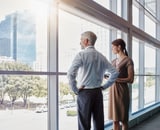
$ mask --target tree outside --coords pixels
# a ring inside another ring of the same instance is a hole
[[[28,102],[30,97],[35,97],[39,98],[42,97],[46,98],[47,96],[47,90],[46,79],[39,77],[41,76],[33,75],[0,75],[0,109],[13,108],[19,109],[22,108],[27,108],[29,103],[31,104],[32,102]],[[12,70],[19,71],[33,71],[32,68],[25,64],[20,63],[16,62],[1,62],[0,65],[0,69],[3,70],[14,71]],[[23,102],[19,102],[19,105],[16,101],[20,99],[23,99]]]

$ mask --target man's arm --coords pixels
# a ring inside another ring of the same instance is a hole
[[[107,79],[105,83],[102,87],[104,89],[108,88],[109,87],[114,83],[117,78],[119,74],[119,72],[115,69],[117,68],[113,67],[110,63],[108,63],[108,67],[107,72],[111,73],[110,74],[108,79]]]
[[[74,59],[70,68],[68,71],[67,76],[69,80],[69,84],[72,90],[75,94],[78,94],[79,90],[77,87],[77,83],[76,79],[78,71],[78,70],[81,65],[82,64],[80,55],[78,54]]]

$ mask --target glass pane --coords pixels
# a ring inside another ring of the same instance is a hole
[[[156,3],[157,0],[142,0],[144,1],[140,0],[135,0],[139,3],[148,11],[154,16],[156,16],[156,5],[157,1]]]
[[[117,0],[117,15],[121,16],[122,14],[122,1],[121,0]]]
[[[109,0],[92,0],[94,1],[107,9],[111,11],[117,15],[127,20],[127,16],[126,18],[127,14],[127,6],[126,8],[127,4],[126,2],[128,1],[120,0],[113,1]]]
[[[156,50],[152,47],[145,45],[145,74],[148,76],[145,76],[145,83],[144,94],[145,106],[149,104],[154,102],[155,100],[155,76],[152,75],[155,75],[155,70],[156,58],[155,60],[156,56],[155,58],[156,54]]]
[[[133,46],[132,51],[132,57],[134,64],[135,75],[134,79],[134,83],[132,85],[132,113],[138,110],[139,93],[139,76],[135,76],[139,74],[139,55],[140,57],[139,52],[139,46],[138,39],[135,38],[134,37],[132,42],[133,44],[132,48]]]
[[[156,38],[156,23],[148,17],[145,15],[145,25],[144,23],[145,27],[145,32],[146,32],[152,36]]]
[[[139,74],[139,55],[140,57],[139,52],[139,43],[138,39],[136,39],[134,38],[132,42],[133,43],[132,46],[133,44],[132,49],[132,58],[134,62],[134,66],[135,74]]]
[[[77,53],[80,49],[80,41],[81,33],[88,30],[92,31],[96,33],[98,38],[96,43],[95,48],[105,55],[107,57],[109,57],[109,29],[100,26],[92,23],[76,16],[70,14],[61,10],[60,9],[59,17],[60,15],[59,26],[59,70],[66,73],[73,59]],[[68,80],[65,76],[61,76],[59,82],[59,94],[60,92],[59,99],[59,113],[60,125],[59,123],[60,130],[68,129],[73,130],[77,129],[77,124],[76,97],[70,89],[68,84]],[[105,104],[105,112],[106,113],[108,108]],[[108,97],[104,96],[106,97],[104,102],[107,102]],[[105,114],[105,119],[107,120],[107,115]],[[69,28],[72,27],[72,29]]]
[[[109,10],[110,8],[110,0],[92,0],[94,1],[101,5]]]
[[[59,62],[59,71],[62,72],[67,72],[68,69],[73,59],[77,53],[77,52],[81,50],[80,47],[80,41],[81,33],[82,33],[89,30],[95,32],[98,38],[95,47],[98,50],[102,53],[109,59],[109,52],[110,52],[109,48],[111,43],[109,41],[109,37],[110,39],[109,33],[113,28],[113,27],[104,28],[104,27],[95,24],[91,22],[74,15],[68,13],[62,10],[59,10]],[[59,124],[60,130],[68,129],[73,130],[77,129],[77,119],[76,102],[76,97],[70,89],[69,90],[68,80],[66,76],[60,76],[59,79],[59,120],[60,120]],[[103,92],[104,96],[104,110],[105,122],[108,122],[108,92],[107,90]],[[113,30],[117,32],[117,37],[122,37],[122,36],[126,37],[126,34],[114,28],[115,29]]]
[[[77,53],[77,52],[81,50],[80,44],[80,40],[81,34],[82,33],[89,30],[95,32],[97,36],[97,41],[95,45],[95,48],[105,55],[108,59],[109,55],[109,30],[108,28],[104,28],[98,25],[92,23],[81,18],[60,10],[59,13],[59,69],[61,72],[65,72],[69,69],[68,68],[72,62],[73,59]]]
[[[135,76],[134,79],[134,83],[132,85],[132,113],[136,112],[137,110],[138,112],[139,105],[138,107],[139,102],[138,104],[139,100],[139,76]]]
[[[155,75],[155,69],[156,65],[155,67],[156,63],[156,50],[154,48],[147,46],[145,46],[145,74],[150,75]]]
[[[59,130],[69,129],[70,130],[74,130],[78,128],[77,110],[77,97],[71,90],[69,86],[67,77],[65,76],[60,76],[59,79],[59,122]],[[104,111],[105,119],[105,123],[109,122],[108,117],[108,89],[104,91],[103,90],[104,106]]]
[[[1,10],[0,17],[0,54],[1,62],[12,62],[13,64],[27,66],[27,70],[24,68],[19,67],[15,68],[8,68],[4,67],[0,69],[2,70],[6,70],[35,71],[46,71],[47,69],[47,21],[48,7],[49,7],[47,3],[43,1],[33,0],[15,0],[11,3],[11,1],[9,0],[0,0],[1,4],[0,6]],[[9,7],[10,3],[13,5]]]
[[[103,100],[104,108],[104,119],[105,123],[111,122],[110,121],[108,118],[108,106],[109,108],[108,104],[109,106],[108,100],[109,96],[109,92],[107,88],[104,92],[103,90],[103,96],[104,102]]]
[[[157,1],[156,3],[157,0],[144,0],[145,6],[145,7],[152,15],[156,17],[156,5]]]
[[[47,116],[48,112],[47,101],[47,78],[46,76],[36,75],[1,75],[0,78],[0,111],[1,129],[6,130],[47,130]]]
[[[149,105],[150,105],[150,104],[155,102],[155,76],[145,76],[145,80],[144,95],[145,107]]]
[[[136,25],[134,26],[139,27],[139,10],[135,5],[131,6],[134,8],[132,8],[133,12],[132,10],[133,15],[132,13],[133,16],[132,18],[133,22],[133,25]]]
[[[69,86],[67,77],[65,76],[60,76],[59,79],[59,130],[74,130],[78,128],[77,112],[77,108],[76,95],[71,91]]]
[[[112,30],[112,35],[111,33],[112,37],[116,37],[115,38],[111,40],[114,41],[116,39],[122,38],[125,42],[126,44],[126,49],[128,45],[127,40],[127,34],[126,33],[116,29],[117,28],[112,28],[111,32]],[[117,55],[116,55],[112,53],[111,56],[112,54],[112,59],[111,57],[112,60],[116,58]]]

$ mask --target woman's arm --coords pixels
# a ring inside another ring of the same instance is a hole
[[[131,64],[129,64],[127,69],[128,77],[124,78],[118,78],[117,77],[116,82],[123,83],[133,83],[134,79],[134,66]]]

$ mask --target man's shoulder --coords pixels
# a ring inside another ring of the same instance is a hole
[[[100,52],[98,50],[97,52],[101,57],[106,58],[106,56]]]

